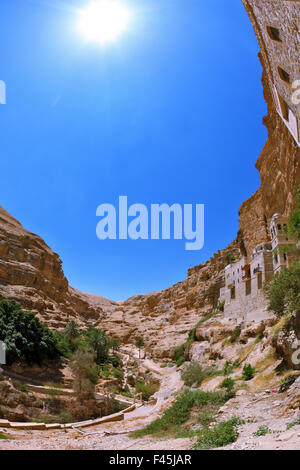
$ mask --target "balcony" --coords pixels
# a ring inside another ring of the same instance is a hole
[[[254,274],[260,273],[263,273],[263,268],[261,267],[258,267],[254,268],[254,272],[253,270]]]

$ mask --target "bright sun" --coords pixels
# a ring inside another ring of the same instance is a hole
[[[115,40],[127,29],[130,21],[131,13],[128,7],[123,4],[118,0],[94,0],[84,9],[79,12],[79,29],[85,38],[90,41],[95,41],[101,44]]]

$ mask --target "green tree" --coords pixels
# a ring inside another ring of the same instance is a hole
[[[64,334],[70,345],[73,351],[75,348],[75,340],[80,336],[80,332],[79,331],[78,326],[74,320],[71,320],[66,326],[64,330]]]
[[[96,361],[98,365],[102,364],[108,360],[110,343],[105,331],[103,330],[92,327],[88,327],[87,334],[88,343],[95,355]]]
[[[52,359],[59,356],[59,352],[57,348],[57,342],[52,332],[44,325],[40,321],[33,313],[24,311],[21,308],[15,301],[10,301],[2,300],[0,303],[0,340],[6,344],[7,364],[11,364],[17,360],[24,359],[30,363],[36,363],[40,364],[44,359]]]
[[[281,316],[287,313],[291,313],[300,314],[300,261],[295,261],[292,265],[278,273],[265,287],[265,290],[269,305],[268,306],[269,310],[273,311],[277,316]]]
[[[111,343],[111,347],[113,350],[115,352],[120,350],[120,344],[119,340],[115,339],[112,339]]]
[[[136,339],[136,343],[135,344],[136,346],[139,350],[139,359],[140,357],[141,349],[144,345],[144,341],[143,338],[140,337]]]
[[[293,212],[293,213],[290,218],[288,226],[288,235],[292,238],[297,242],[299,242],[300,240],[300,185],[299,185],[296,192],[297,208],[297,210]]]
[[[99,375],[99,371],[95,362],[94,357],[92,353],[85,351],[79,350],[74,353],[73,359],[71,362],[71,367],[73,379],[73,388],[76,395],[80,397],[83,393],[88,396],[93,396],[95,389],[95,385],[97,382]]]

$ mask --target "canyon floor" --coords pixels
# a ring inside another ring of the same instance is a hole
[[[93,426],[85,430],[75,429],[46,431],[24,431],[0,429],[10,438],[0,440],[0,450],[193,450],[196,440],[188,438],[162,438],[146,437],[135,439],[128,436],[130,432],[142,428],[158,417],[170,404],[183,385],[179,371],[175,367],[169,368],[162,368],[150,359],[140,360],[160,381],[160,389],[155,395],[156,401],[154,405],[145,404],[128,413],[124,421]],[[219,411],[219,420],[237,416],[245,422],[239,428],[239,436],[236,442],[221,449],[231,450],[300,450],[300,423],[287,430],[288,424],[293,422],[298,413],[285,413],[283,405],[288,398],[288,392],[277,394],[272,390],[268,389],[255,392],[239,391],[236,397],[228,401]],[[259,436],[253,435],[262,425],[268,428],[267,434]]]

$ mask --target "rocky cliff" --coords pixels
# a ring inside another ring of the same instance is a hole
[[[247,251],[250,255],[252,249],[258,244],[268,240],[269,235],[268,230],[268,222],[274,213],[278,212],[285,216],[289,216],[292,211],[295,207],[295,189],[297,184],[300,180],[300,150],[287,128],[279,116],[274,105],[266,73],[264,69],[262,79],[265,100],[268,106],[268,115],[264,117],[263,122],[267,128],[268,132],[268,139],[256,163],[256,167],[259,171],[261,182],[260,187],[255,194],[243,203],[239,212],[239,217],[240,235],[244,242]],[[264,68],[263,59],[260,54],[260,59]]]
[[[164,290],[146,295],[133,297],[124,302],[114,302],[96,295],[84,294],[71,287],[64,275],[59,256],[52,251],[40,237],[25,230],[20,223],[0,207],[0,298],[13,299],[20,303],[23,308],[33,311],[51,328],[62,328],[73,318],[81,325],[93,324],[104,328],[124,342],[133,342],[137,336],[143,336],[148,350],[158,357],[169,356],[172,348],[186,340],[187,332],[192,329],[201,317],[216,307],[219,291],[223,284],[222,270],[228,262],[228,254],[235,254],[241,251],[250,254],[253,247],[260,243],[268,240],[268,222],[276,211],[288,216],[294,207],[294,196],[296,184],[300,177],[300,150],[275,110],[265,70],[262,78],[265,99],[268,105],[268,113],[263,121],[268,130],[268,139],[255,165],[260,173],[261,185],[254,195],[242,204],[239,213],[239,221],[240,229],[236,240],[224,250],[220,251],[205,263],[189,270],[186,280]]]
[[[40,237],[24,229],[20,223],[0,206],[0,299],[15,299],[23,308],[35,312],[50,328],[59,328],[65,326],[68,321],[74,319],[80,324],[86,324],[100,319],[114,310],[115,303],[99,296],[87,295],[69,286],[62,269],[62,263],[58,255],[52,251]]]

